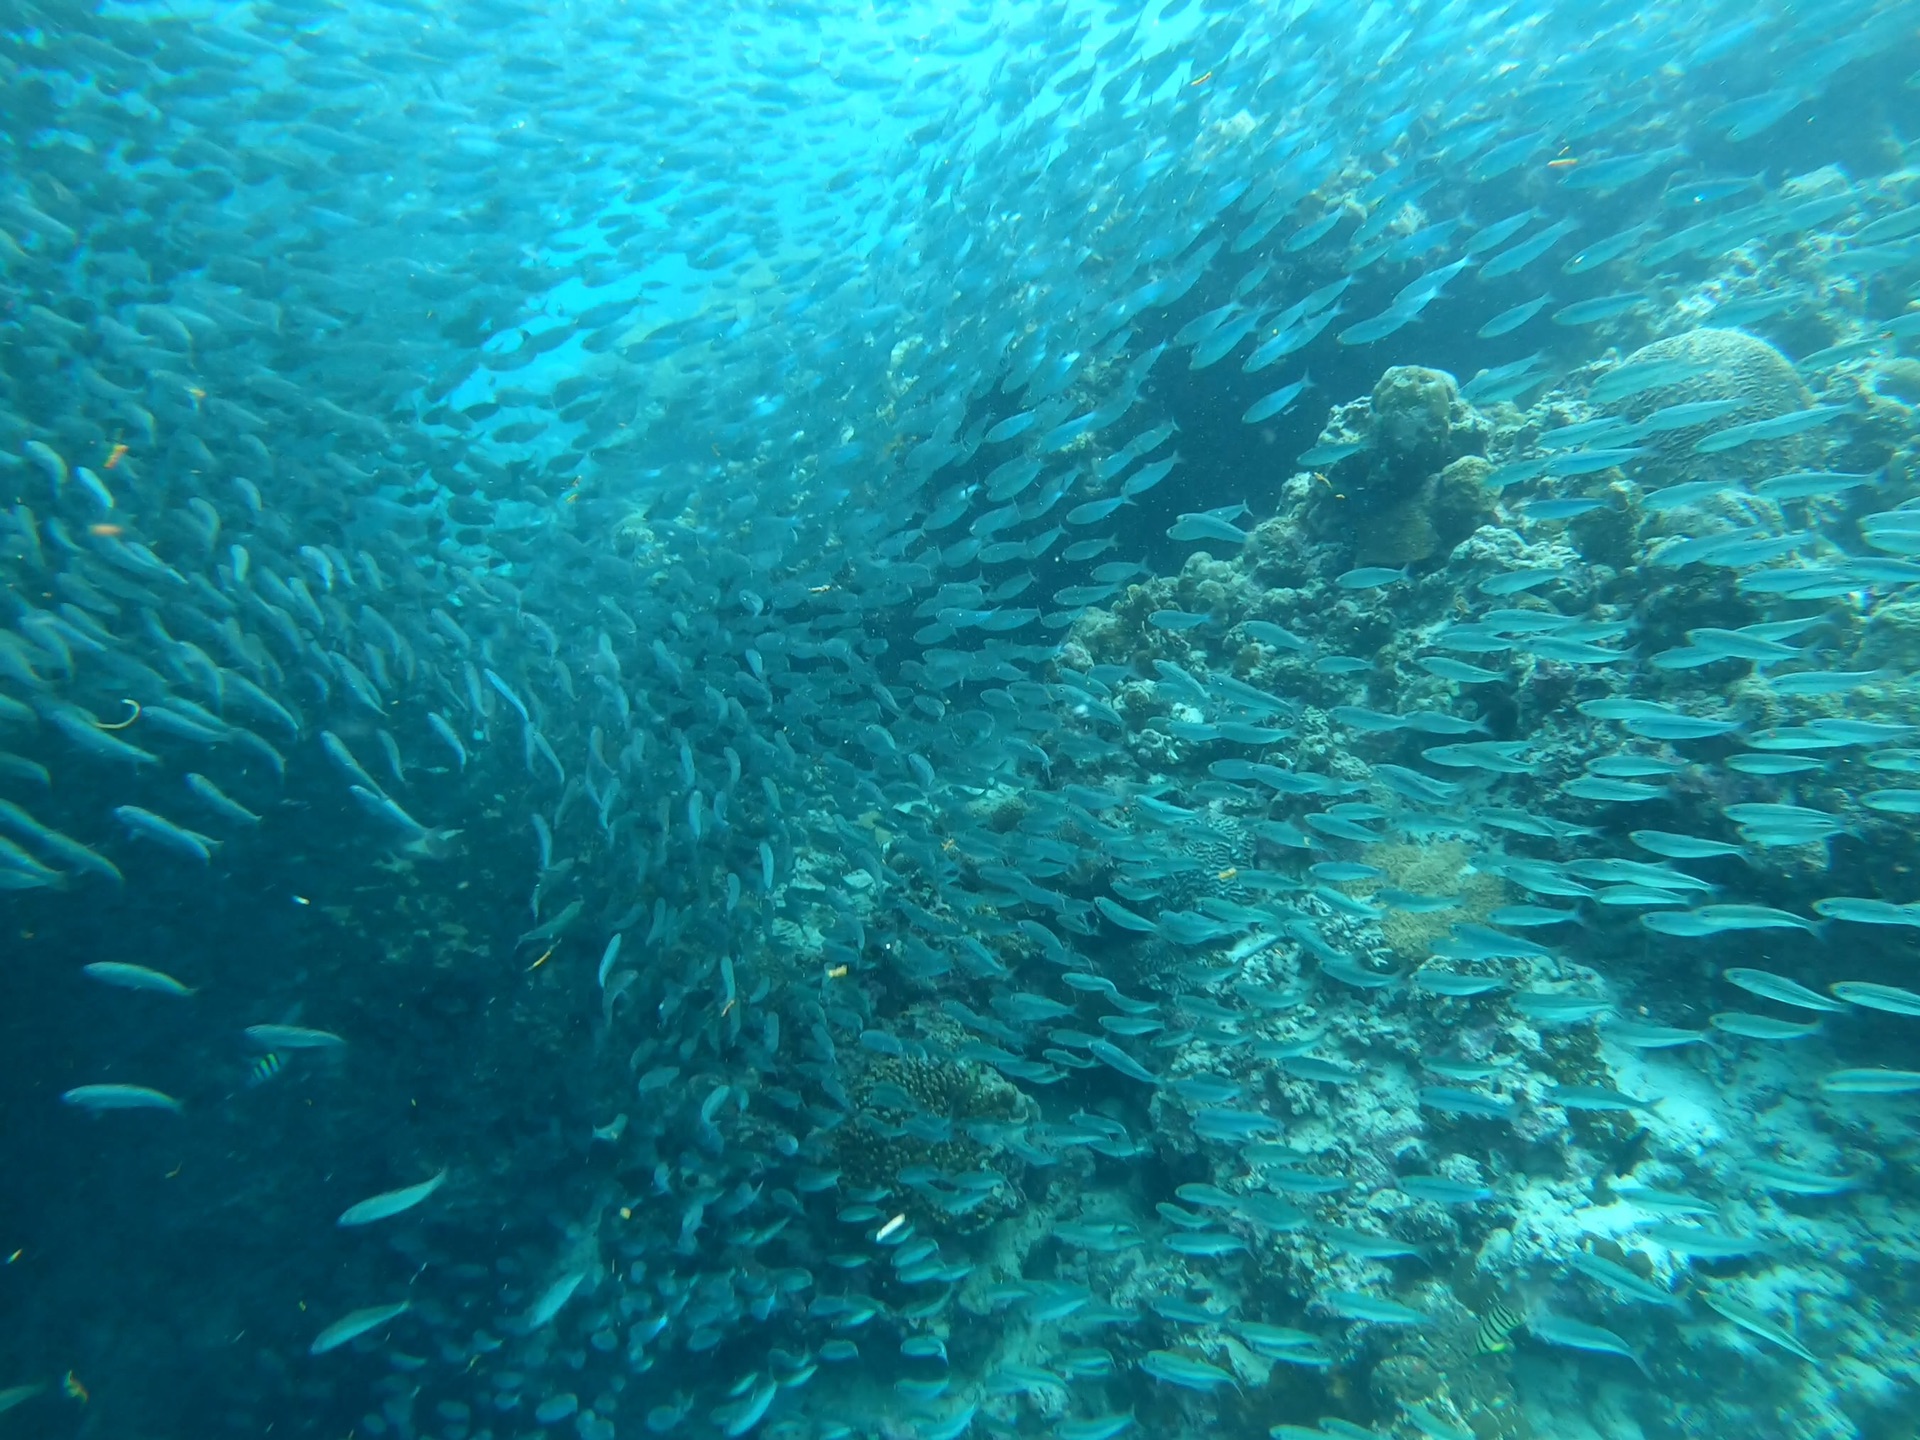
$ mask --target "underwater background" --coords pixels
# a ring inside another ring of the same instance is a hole
[[[1920,1394],[1920,11],[1908,0],[1813,3],[648,3],[644,0],[311,0],[95,5],[0,0],[0,967],[0,1437],[872,1440],[1393,1437],[1403,1440],[1910,1440]]]

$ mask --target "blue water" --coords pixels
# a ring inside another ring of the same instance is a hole
[[[1439,4],[302,4],[14,4],[1,16],[0,891],[8,1001],[0,1010],[0,1436],[649,1437],[1115,1440],[1124,1433],[1574,1440],[1908,1436],[1920,1370],[1915,1115],[1920,518],[1920,47],[1911,6]]]

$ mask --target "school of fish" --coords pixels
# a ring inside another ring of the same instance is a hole
[[[0,897],[8,931],[0,1435],[1102,1440],[1198,1434],[1475,1440],[1894,1435],[1920,1381],[1920,288],[1920,23],[1904,0],[1809,5],[982,0],[936,4],[257,0],[221,7],[15,0],[0,33],[8,165],[0,180]]]

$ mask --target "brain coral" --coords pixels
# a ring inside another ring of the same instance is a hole
[[[1368,847],[1367,860],[1386,873],[1379,886],[1422,894],[1459,896],[1461,904],[1451,911],[1425,912],[1390,909],[1379,924],[1384,938],[1400,958],[1417,962],[1427,959],[1432,942],[1448,933],[1457,922],[1482,920],[1506,900],[1506,885],[1497,877],[1473,870],[1471,848],[1457,840],[1422,844],[1389,842]],[[1376,888],[1372,883],[1347,887],[1369,897]]]
[[[1655,453],[1643,461],[1643,470],[1658,483],[1688,479],[1724,479],[1732,481],[1762,478],[1802,464],[1810,443],[1801,438],[1751,444],[1705,457],[1692,452],[1696,441],[1717,430],[1806,408],[1813,400],[1788,359],[1770,343],[1735,329],[1701,328],[1654,342],[1626,357],[1622,367],[1669,361],[1703,365],[1704,371],[1677,383],[1648,390],[1623,403],[1621,411],[1636,420],[1670,405],[1721,399],[1740,399],[1742,406],[1709,423],[1652,436],[1641,442]]]
[[[1017,1122],[1029,1108],[1021,1093],[999,1075],[979,1064],[903,1057],[874,1059],[850,1089],[858,1118],[835,1131],[837,1159],[850,1186],[888,1190],[923,1228],[973,1231],[1016,1211],[1019,1198],[1010,1188],[999,1188],[974,1209],[955,1213],[929,1201],[927,1192],[904,1182],[901,1173],[925,1166],[948,1176],[991,1168],[992,1151],[967,1133],[968,1121]],[[894,1133],[915,1118],[951,1122],[947,1138]]]

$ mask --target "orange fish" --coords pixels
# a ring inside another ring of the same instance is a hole
[[[115,443],[103,465],[104,470],[113,470],[129,451],[129,446],[123,443]]]

